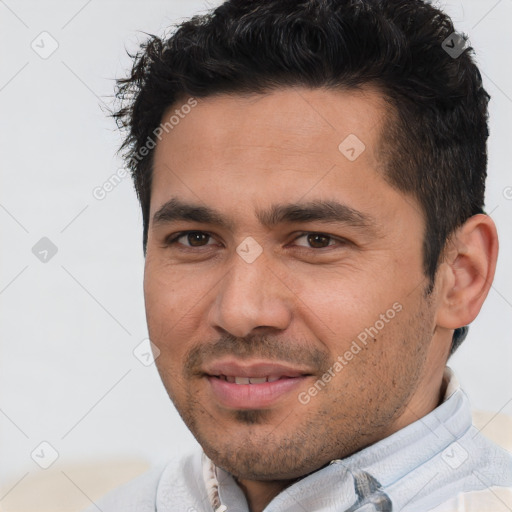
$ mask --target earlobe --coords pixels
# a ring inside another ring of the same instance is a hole
[[[437,325],[450,329],[455,329],[469,324],[475,319],[479,312],[492,284],[495,272],[498,250],[498,238],[495,224],[489,216],[483,214],[479,214],[469,218],[454,234],[450,243],[450,248],[445,258],[443,286],[441,290],[440,302],[437,315]]]

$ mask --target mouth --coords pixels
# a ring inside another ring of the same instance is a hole
[[[223,375],[215,376],[212,376],[228,382],[233,383],[240,385],[255,384],[261,384],[267,382],[274,382],[281,379],[294,378],[286,376],[279,376],[249,377],[239,376]]]
[[[308,378],[313,374],[306,369],[294,368],[284,364],[263,361],[243,364],[232,360],[212,364],[205,372],[203,376],[207,378],[211,392],[215,401],[222,407],[232,409],[256,409],[267,408],[278,404],[300,386]]]

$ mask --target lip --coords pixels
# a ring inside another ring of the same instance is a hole
[[[221,361],[212,364],[204,371],[212,393],[219,404],[224,407],[234,409],[256,409],[267,408],[275,404],[301,386],[312,374],[304,369],[296,368],[280,363],[264,361],[243,364],[235,361]],[[223,377],[271,377],[280,379],[269,382],[251,384],[238,384],[226,381]]]
[[[219,376],[223,375],[237,377],[263,377],[267,376],[276,377],[298,377],[312,374],[308,369],[293,367],[282,363],[278,363],[270,361],[256,361],[247,363],[243,363],[232,360],[225,360],[213,363],[203,370],[209,376]]]
[[[227,408],[236,409],[255,409],[268,408],[300,386],[309,376],[289,377],[282,378],[273,382],[268,382],[256,384],[238,384],[229,382],[214,376],[208,376],[207,378],[214,396],[221,405]]]

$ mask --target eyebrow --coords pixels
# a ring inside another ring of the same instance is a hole
[[[316,200],[308,202],[271,205],[267,210],[257,210],[256,215],[260,223],[267,228],[271,228],[280,224],[303,223],[317,221],[327,223],[336,223],[348,225],[363,230],[375,230],[376,222],[372,217],[345,204],[331,200]],[[166,224],[179,221],[193,222],[216,225],[233,232],[235,225],[231,220],[213,208],[196,204],[185,202],[177,198],[172,198],[158,209],[153,218],[153,228]]]

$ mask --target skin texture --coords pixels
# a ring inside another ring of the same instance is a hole
[[[219,95],[204,99],[156,144],[151,199],[151,218],[171,197],[218,210],[232,222],[231,228],[199,222],[150,223],[145,270],[144,289],[150,338],[161,352],[156,362],[162,381],[182,418],[214,463],[233,474],[246,495],[251,511],[261,511],[274,496],[297,479],[381,439],[426,415],[440,403],[443,391],[442,378],[454,328],[465,325],[475,318],[492,282],[497,252],[496,232],[491,219],[481,214],[471,218],[449,242],[431,295],[424,294],[429,282],[423,272],[422,249],[424,218],[418,203],[390,186],[383,177],[378,148],[387,109],[378,91],[369,88],[353,92],[289,87],[263,95]],[[219,403],[202,371],[205,365],[229,356],[234,360],[285,362],[310,373],[300,387],[263,409],[232,409]],[[260,224],[256,212],[278,204],[335,199],[368,216],[372,227],[316,221],[287,223],[270,227]],[[385,323],[334,377],[305,404],[298,399],[347,352],[358,335],[377,322],[395,303],[401,310]],[[365,143],[365,150],[352,162],[337,147],[351,133]],[[263,251],[252,263],[247,263],[235,250],[250,235]],[[168,245],[169,236],[186,230],[203,232]],[[308,233],[325,234],[313,241]]]

